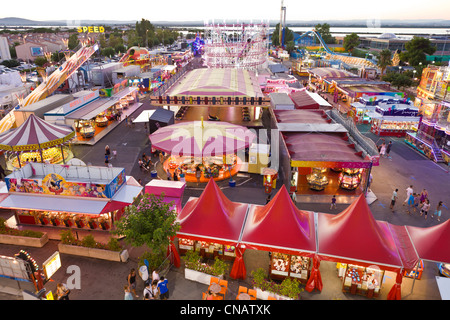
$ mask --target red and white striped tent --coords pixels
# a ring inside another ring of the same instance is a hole
[[[61,146],[67,143],[75,137],[75,131],[69,127],[55,125],[47,122],[32,114],[28,118],[21,126],[17,128],[0,135],[0,150],[12,152],[35,151],[40,151],[52,147]]]

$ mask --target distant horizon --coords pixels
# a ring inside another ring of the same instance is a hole
[[[40,21],[66,21],[70,22],[98,20],[133,21],[139,21],[143,18],[155,22],[200,22],[214,19],[216,22],[226,20],[280,21],[282,0],[229,0],[225,1],[211,0],[181,1],[183,0],[151,1],[128,5],[121,3],[117,4],[100,0],[89,2],[88,6],[75,2],[67,3],[55,0],[48,0],[38,6],[35,1],[23,0],[20,4],[20,11],[11,11],[7,16],[12,16],[15,12],[25,19]],[[323,0],[319,3],[315,2],[303,2],[292,0],[283,0],[283,5],[286,9],[285,21],[320,21],[337,20],[341,21],[362,20],[370,21],[391,20],[403,21],[408,20],[449,20],[450,0],[434,0],[428,5],[424,5],[422,0],[397,1],[387,0],[378,0],[374,3],[363,3],[359,0],[342,0],[338,2],[334,0]]]

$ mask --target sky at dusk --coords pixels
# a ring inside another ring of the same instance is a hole
[[[255,22],[280,19],[281,0],[228,0],[224,1],[210,0],[194,0],[188,1],[174,0],[120,1],[91,1],[87,2],[75,1],[48,0],[41,2],[22,0],[20,4],[20,11],[17,6],[11,5],[8,11],[8,6],[4,6],[0,17],[16,17],[34,20],[67,20],[69,24],[77,25],[76,20],[140,20],[144,18],[151,21],[213,21],[217,22],[247,19],[251,19]],[[450,19],[450,0],[434,0],[427,3],[422,0],[397,1],[387,0],[366,1],[356,0],[330,0],[312,1],[284,0],[284,5],[287,9],[286,20],[346,20],[363,19],[369,22],[384,19],[397,19],[401,20],[416,19]]]

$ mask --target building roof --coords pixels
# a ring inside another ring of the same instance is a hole
[[[337,78],[347,78],[358,77],[355,75],[345,70],[337,69],[329,67],[324,67],[326,68],[315,68],[308,70],[308,72],[318,77]]]
[[[195,69],[189,72],[166,92],[165,95],[172,96],[222,96],[226,97],[230,96],[235,97],[262,97],[263,95],[259,86],[256,76],[253,72],[243,69],[218,69],[202,68],[200,69]]]

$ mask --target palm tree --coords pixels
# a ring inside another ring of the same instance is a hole
[[[377,65],[381,68],[381,75],[382,77],[387,67],[388,66],[392,65],[392,61],[391,56],[392,54],[390,50],[388,49],[383,49],[380,53],[380,54]]]

